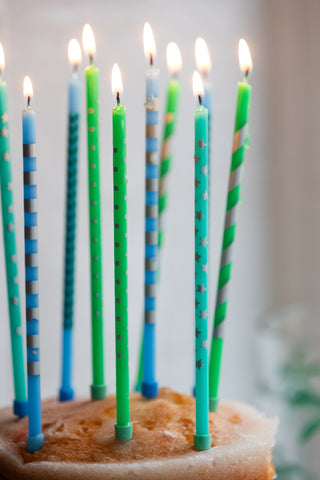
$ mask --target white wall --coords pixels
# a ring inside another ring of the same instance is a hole
[[[155,2],[144,0],[129,1],[77,0],[62,1],[2,0],[0,4],[0,31],[7,58],[6,78],[9,90],[10,124],[22,307],[24,302],[21,128],[21,111],[24,107],[22,81],[25,74],[30,74],[34,84],[34,102],[38,123],[38,165],[41,356],[42,391],[44,396],[55,395],[59,387],[62,289],[66,144],[66,86],[70,71],[66,54],[67,43],[72,36],[80,39],[83,24],[89,21],[95,30],[97,44],[96,64],[101,68],[101,174],[102,188],[105,334],[107,383],[110,391],[115,389],[113,307],[112,159],[111,136],[111,109],[115,102],[110,91],[110,75],[113,62],[117,61],[122,69],[125,91],[123,99],[127,106],[127,130],[129,193],[129,297],[131,377],[135,376],[143,303],[144,207],[144,71],[146,67],[142,42],[143,23],[147,20],[153,25],[158,50],[157,63],[161,69],[161,94],[163,107],[165,85],[169,77],[165,63],[166,42],[173,40],[180,45],[184,62],[181,78],[182,88],[181,108],[174,148],[174,163],[170,180],[170,206],[167,216],[167,230],[159,298],[158,335],[158,370],[160,383],[188,392],[193,382],[193,257],[193,111],[195,104],[191,89],[191,78],[194,67],[194,41],[199,34],[207,40],[213,59],[212,81],[214,86],[215,104],[213,127],[212,206],[212,254],[214,261],[212,276],[212,297],[215,292],[233,132],[237,82],[241,78],[237,56],[237,42],[243,35],[250,43],[254,64],[252,76],[251,146],[247,154],[237,237],[223,365],[222,395],[250,399],[252,391],[252,344],[253,324],[256,316],[270,304],[270,284],[268,188],[267,121],[266,58],[263,3],[252,0]],[[85,129],[83,118],[81,143],[77,259],[77,275],[75,337],[76,353],[75,384],[78,394],[87,394],[91,379],[87,180]],[[3,248],[1,231],[0,250],[0,287],[1,319],[0,352],[0,405],[8,404],[12,397],[9,333],[6,299]]]

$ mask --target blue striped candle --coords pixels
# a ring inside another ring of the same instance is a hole
[[[145,52],[150,60],[150,67],[146,72],[146,190],[145,223],[145,297],[144,320],[143,357],[143,372],[141,389],[142,395],[148,398],[156,397],[158,393],[158,384],[156,380],[156,292],[157,275],[158,237],[158,181],[159,169],[158,146],[158,135],[157,130],[158,120],[159,70],[153,67],[153,59],[155,52],[154,39],[150,25],[146,23],[144,32],[145,42]]]
[[[68,151],[67,180],[66,205],[65,220],[65,252],[64,275],[64,303],[63,326],[62,370],[62,381],[59,396],[59,401],[66,401],[74,399],[72,358],[73,356],[73,324],[74,302],[74,282],[75,260],[76,224],[77,190],[78,153],[79,143],[79,124],[81,105],[81,81],[77,70],[81,59],[81,49],[78,41],[74,39],[69,42],[68,53],[70,63],[73,65],[73,72],[69,80],[68,93],[68,114],[69,118],[68,131]]]
[[[39,316],[38,273],[38,243],[37,220],[37,195],[36,172],[36,155],[35,151],[36,143],[36,116],[30,105],[31,96],[33,95],[32,86],[29,76],[24,78],[24,95],[28,100],[28,104],[22,115],[23,143],[24,194],[24,214],[25,236],[25,276],[26,294],[27,346],[27,369],[28,401],[29,433],[27,436],[27,449],[30,453],[41,449],[44,441],[44,437],[42,432],[41,415],[40,370],[40,361]]]

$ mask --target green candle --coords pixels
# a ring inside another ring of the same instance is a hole
[[[112,90],[117,96],[117,106],[112,109],[113,136],[113,174],[114,196],[114,264],[115,286],[115,332],[116,354],[116,390],[117,422],[115,426],[115,435],[118,440],[128,440],[132,438],[132,425],[130,421],[129,388],[129,366],[128,343],[128,295],[127,290],[128,286],[127,271],[127,187],[126,164],[126,108],[120,104],[120,94],[122,90],[122,82],[119,67],[115,63],[112,73]]]
[[[167,184],[168,174],[171,168],[172,159],[171,148],[171,143],[173,135],[175,131],[180,95],[180,84],[177,77],[178,73],[181,69],[182,65],[182,61],[180,51],[178,47],[174,42],[170,42],[167,47],[167,64],[172,76],[167,88],[167,100],[165,120],[161,152],[159,190],[159,234],[158,245],[160,250],[163,243],[164,232],[163,215],[167,205],[167,199],[168,195],[167,190]]]
[[[210,411],[216,411],[219,403],[218,393],[221,361],[224,337],[224,327],[227,314],[228,298],[228,289],[231,277],[232,263],[232,248],[236,232],[236,214],[237,206],[240,200],[241,174],[242,166],[244,159],[245,150],[248,144],[248,133],[247,129],[248,125],[251,91],[251,87],[247,82],[247,78],[252,66],[250,54],[247,44],[244,40],[240,40],[239,47],[239,56],[241,69],[244,73],[244,81],[238,83],[238,93],[232,155],[224,229],[222,249],[215,310],[213,336],[211,348],[209,374],[209,399]]]
[[[89,193],[90,249],[91,271],[91,312],[92,334],[92,356],[93,382],[91,386],[91,395],[93,399],[101,399],[106,397],[106,387],[104,379],[104,353],[103,330],[102,273],[101,223],[100,202],[99,152],[99,69],[93,65],[93,56],[95,52],[95,41],[92,29],[89,25],[85,25],[83,32],[83,44],[84,50],[89,56],[91,64],[85,69],[87,97],[87,117]]]
[[[25,366],[22,333],[19,290],[18,279],[17,254],[16,249],[15,230],[14,211],[12,187],[11,160],[9,138],[8,110],[7,101],[7,85],[2,79],[1,74],[5,65],[5,59],[2,46],[0,43],[0,170],[1,192],[2,216],[4,241],[9,315],[14,387],[14,413],[21,417],[27,414],[27,401],[25,371]]]

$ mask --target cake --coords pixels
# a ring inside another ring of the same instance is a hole
[[[252,407],[233,401],[222,401],[216,413],[210,413],[210,431],[212,435],[212,449],[202,452],[194,451],[193,436],[195,427],[194,398],[162,387],[157,398],[148,401],[137,393],[131,393],[131,417],[133,424],[133,439],[126,442],[116,440],[114,434],[116,411],[115,395],[110,395],[104,400],[80,400],[62,403],[52,399],[43,402],[43,428],[45,442],[41,451],[31,454],[26,449],[27,418],[16,419],[8,407],[0,411],[0,478],[8,480],[27,480],[31,479],[60,480],[108,479],[171,480],[205,479],[224,480],[270,480],[275,478],[271,457],[277,423],[276,419],[267,419]]]

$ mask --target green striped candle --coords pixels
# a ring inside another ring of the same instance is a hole
[[[115,64],[112,71],[112,91],[117,97],[117,106],[112,109],[113,136],[113,173],[114,195],[114,264],[115,286],[115,332],[116,354],[116,390],[117,422],[115,426],[116,439],[124,441],[132,438],[132,425],[130,421],[129,386],[129,365],[128,342],[128,292],[127,263],[127,180],[126,157],[126,107],[120,104],[120,94],[123,90],[119,66]]]
[[[22,331],[18,277],[17,254],[16,247],[15,228],[11,166],[11,159],[9,137],[8,109],[7,100],[7,84],[3,80],[1,75],[5,65],[4,51],[0,43],[0,171],[2,216],[6,269],[6,273],[11,342],[14,389],[14,400],[13,409],[15,414],[23,418],[27,413],[27,398],[26,387],[25,364]]]
[[[232,249],[235,238],[236,230],[236,213],[238,204],[240,200],[241,178],[241,174],[245,151],[248,144],[248,126],[251,91],[251,86],[247,83],[247,78],[252,66],[250,53],[247,44],[242,38],[239,43],[239,53],[240,67],[244,74],[244,80],[238,83],[238,94],[231,163],[223,239],[218,285],[215,309],[213,334],[210,357],[209,376],[209,403],[210,411],[216,411],[218,407],[219,401],[218,395],[221,361],[224,337],[224,328],[227,315],[228,297],[228,290],[231,278],[232,262]]]
[[[106,388],[104,376],[104,344],[103,337],[102,264],[101,229],[100,196],[99,153],[99,69],[93,65],[93,56],[96,51],[94,35],[91,26],[86,24],[83,30],[83,44],[84,52],[90,57],[90,64],[85,71],[87,96],[87,121],[88,155],[89,203],[90,241],[91,283],[91,315],[92,337],[92,358],[93,380],[91,387],[91,393],[92,399],[101,399],[106,397]]]
[[[177,118],[180,96],[180,84],[178,78],[178,74],[182,67],[182,60],[179,48],[176,43],[170,42],[167,47],[167,62],[168,68],[172,75],[167,87],[166,114],[165,114],[163,134],[161,153],[160,166],[159,193],[159,232],[158,245],[160,250],[162,246],[164,237],[164,228],[163,215],[166,209],[168,197],[167,185],[168,175],[171,169],[172,161],[171,146],[176,127]]]

